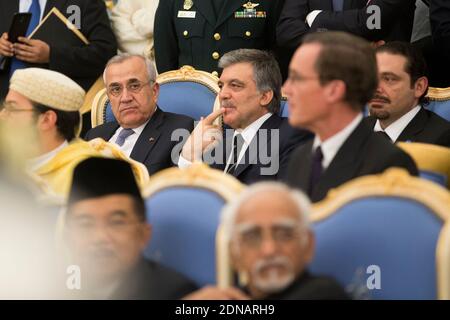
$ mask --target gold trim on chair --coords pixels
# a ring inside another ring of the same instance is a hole
[[[418,166],[419,170],[424,170],[438,173],[443,175],[447,177],[447,184],[450,185],[450,148],[445,147],[436,145],[421,143],[410,143],[400,142],[396,144],[410,155],[414,160]]]
[[[224,173],[219,170],[209,168],[206,164],[200,163],[195,163],[186,169],[172,168],[166,169],[152,176],[149,183],[143,192],[144,197],[147,198],[156,193],[167,188],[176,186],[181,187],[195,187],[215,192],[227,202],[231,201],[235,197],[243,190],[245,186],[232,176]],[[232,275],[229,271],[229,258],[227,254],[227,250],[222,250],[224,245],[228,245],[224,240],[225,238],[221,227],[219,226],[216,235],[216,279],[218,287],[226,287],[231,283]]]
[[[156,81],[161,85],[166,83],[175,82],[180,82],[184,81],[195,82],[203,85],[210,89],[213,93],[217,94],[220,89],[218,85],[218,78],[210,73],[203,71],[197,70],[191,66],[186,65],[177,70],[173,70],[162,73],[157,76]]]
[[[86,94],[85,99],[83,105],[80,110],[80,114],[84,114],[88,112],[91,111],[93,104],[94,106],[93,102],[98,92],[105,88],[104,83],[102,77],[99,77],[96,81],[90,88]]]
[[[95,96],[92,103],[91,116],[91,124],[92,128],[93,128],[100,125],[104,123],[104,117],[106,106],[108,101],[108,97],[106,92],[106,88],[104,88],[99,91],[98,92]]]
[[[429,87],[427,97],[432,101],[441,101],[450,100],[450,87],[446,88]]]
[[[319,202],[313,204],[310,218],[312,222],[317,222],[326,219],[343,206],[352,201],[367,197],[386,196],[395,196],[414,200],[419,202],[426,206],[436,214],[439,219],[446,221],[450,216],[450,193],[442,187],[432,182],[409,175],[406,170],[398,168],[391,168],[381,174],[365,176],[350,181],[335,189],[330,190],[326,198]]]

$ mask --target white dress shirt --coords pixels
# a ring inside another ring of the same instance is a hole
[[[64,148],[69,145],[67,140],[65,140],[61,145],[49,152],[43,155],[34,158],[29,160],[27,165],[29,169],[29,170],[34,171],[38,170],[39,168],[43,166],[47,163],[58,153]]]
[[[20,0],[19,5],[19,12],[23,13],[24,12],[28,12],[31,6],[32,2],[32,0]],[[40,19],[41,21],[45,10],[45,9],[47,1],[48,0],[39,0],[40,7],[41,11]],[[10,1],[12,0],[8,0]]]
[[[336,134],[331,137],[323,142],[319,139],[318,135],[315,136],[313,144],[313,152],[320,146],[323,154],[322,165],[323,169],[326,169],[330,164],[341,147],[351,134],[361,122],[364,116],[360,113],[344,128]]]
[[[398,138],[403,131],[411,121],[417,114],[420,110],[422,106],[418,105],[407,113],[384,129],[382,128],[379,120],[377,120],[374,129],[375,132],[384,131],[390,138],[393,142],[396,142]]]
[[[145,127],[150,120],[151,118],[150,119],[140,126],[136,128],[133,128],[134,133],[127,137],[125,140],[124,144],[120,147],[116,142],[117,138],[123,129],[121,126],[117,129],[113,136],[109,139],[109,142],[115,144],[123,153],[129,157],[130,157],[132,151],[139,137],[143,131]]]
[[[272,116],[272,113],[267,113],[261,117],[256,120],[244,129],[236,129],[233,135],[234,140],[235,135],[239,133],[242,137],[244,141],[242,147],[238,156],[238,164],[244,155],[247,149],[253,139],[264,122]],[[180,155],[178,163],[179,168],[186,168],[188,167],[193,163],[188,160],[184,158]],[[231,152],[227,160],[224,170],[226,173],[230,163],[233,155]]]

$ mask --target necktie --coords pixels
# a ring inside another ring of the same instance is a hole
[[[232,151],[233,157],[230,161],[227,171],[227,173],[231,174],[236,171],[236,170],[238,163],[238,158],[243,146],[244,142],[244,140],[241,134],[236,134],[233,139],[233,149]]]
[[[392,143],[393,142],[389,136],[385,131],[378,131],[375,133],[381,136],[388,141]]]
[[[41,9],[40,7],[39,0],[32,0],[32,3],[28,12],[32,14],[31,20],[27,30],[26,35],[27,36],[37,27],[40,21]],[[11,63],[10,73],[9,76],[11,77],[16,70],[25,68],[26,67],[26,63],[17,59],[13,56]]]
[[[320,146],[318,147],[317,147],[313,155],[311,173],[310,183],[309,194],[311,197],[312,192],[317,184],[319,180],[323,170],[322,163],[323,158],[323,154]]]
[[[122,129],[117,138],[115,142],[117,145],[122,146],[125,142],[126,139],[131,135],[135,133],[132,129]]]
[[[332,1],[333,5],[333,9],[336,13],[337,12],[343,11],[344,0],[334,0]]]

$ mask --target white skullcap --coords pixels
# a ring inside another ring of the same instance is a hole
[[[21,94],[36,103],[59,110],[68,112],[75,111],[79,111],[83,104],[85,96],[85,92],[78,84],[68,77],[58,72],[39,68],[27,68],[15,71],[10,80],[10,84],[9,88]]]

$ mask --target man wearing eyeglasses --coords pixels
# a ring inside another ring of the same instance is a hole
[[[172,160],[172,150],[179,141],[172,139],[172,133],[176,130],[184,130],[187,136],[193,129],[193,119],[186,116],[162,111],[157,104],[159,85],[156,81],[156,70],[152,63],[141,56],[124,54],[112,58],[106,66],[104,73],[104,81],[114,116],[116,121],[105,123],[88,131],[85,139],[90,140],[98,137],[115,144],[128,156],[146,166],[150,175],[164,169],[175,165],[179,162],[176,156]]]
[[[155,262],[150,262],[143,257],[142,252],[151,238],[151,228],[146,219],[145,203],[141,195],[130,165],[125,161],[101,158],[89,158],[79,164],[74,170],[67,211],[65,229],[71,265],[77,265],[81,272],[81,291],[76,298],[94,299],[177,299],[195,289],[195,285],[181,275]]]
[[[235,200],[229,204],[223,210],[221,220],[224,233],[227,240],[230,253],[231,263],[238,275],[240,288],[228,288],[206,287],[184,298],[189,299],[252,299],[289,300],[312,299],[316,300],[333,299],[348,299],[346,292],[331,278],[313,276],[306,270],[313,257],[315,246],[314,235],[309,225],[307,216],[310,210],[310,203],[305,195],[280,183],[274,182],[260,182],[249,187]]]

